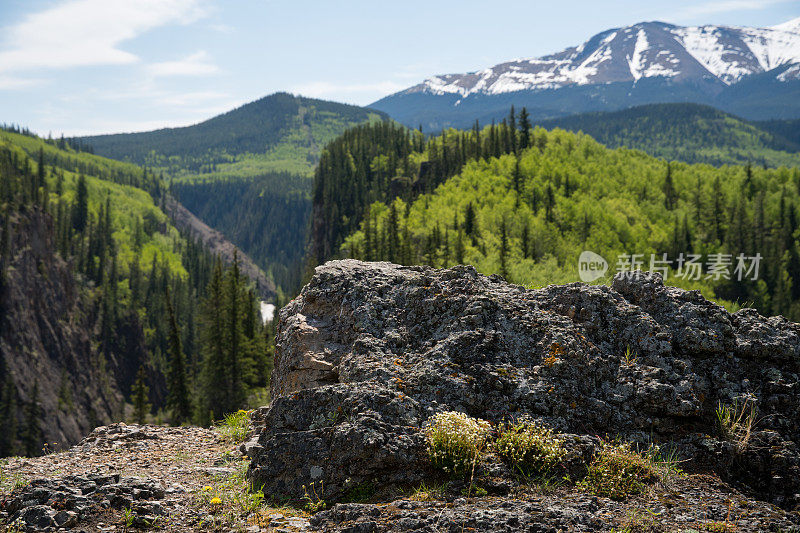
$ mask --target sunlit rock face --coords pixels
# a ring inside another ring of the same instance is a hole
[[[256,413],[259,431],[243,448],[251,456],[250,477],[272,494],[301,498],[308,483],[324,482],[326,500],[335,501],[360,482],[396,486],[422,481],[430,474],[421,427],[436,412],[457,411],[494,422],[526,415],[570,436],[570,454],[590,456],[595,436],[616,436],[638,442],[676,442],[684,457],[785,507],[797,507],[800,490],[799,412],[800,326],[778,317],[765,318],[748,309],[732,314],[695,292],[665,286],[658,274],[617,275],[611,287],[573,284],[530,291],[464,265],[444,270],[345,260],[323,264],[299,296],[280,311],[271,406]],[[757,404],[760,420],[752,435],[753,446],[744,451],[716,438],[716,407],[746,401]]]

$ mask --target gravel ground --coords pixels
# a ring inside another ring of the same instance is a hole
[[[246,465],[233,443],[224,439],[217,430],[194,427],[170,427],[116,424],[96,429],[80,443],[67,451],[34,458],[8,458],[2,464],[2,484],[0,488],[0,507],[7,523],[16,516],[8,510],[18,507],[32,520],[27,530],[47,530],[48,517],[55,519],[49,527],[53,530],[90,531],[124,531],[140,527],[170,531],[301,531],[308,528],[308,522],[301,512],[291,509],[272,509],[247,498],[242,475]],[[155,486],[156,490],[141,490],[145,483]],[[218,505],[214,501],[215,496],[222,501]]]

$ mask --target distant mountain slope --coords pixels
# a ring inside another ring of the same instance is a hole
[[[577,112],[613,110],[646,103],[685,102],[707,103],[752,119],[800,117],[800,26],[799,19],[771,28],[754,28],[717,26],[683,27],[661,22],[645,22],[599,33],[581,45],[544,57],[510,61],[472,73],[434,76],[415,86],[375,102],[372,107],[385,111],[394,118],[410,126],[420,124],[428,130],[448,126],[468,126],[473,119],[488,120],[501,117],[510,104],[526,105],[537,118],[544,119]],[[769,97],[755,100],[746,96],[755,93]]]
[[[385,117],[382,113],[355,106],[295,96],[285,93],[275,93],[195,125],[147,132],[92,136],[75,138],[76,144],[90,145],[96,154],[119,160],[130,161],[163,171],[173,177],[194,177],[198,175],[253,176],[265,171],[280,170],[309,174],[323,146],[352,125]]]
[[[557,127],[575,132],[582,131],[610,148],[624,147],[642,150],[653,156],[690,163],[729,164],[754,164],[772,166],[800,166],[800,139],[792,139],[791,135],[797,136],[797,125],[792,128],[792,122],[782,121],[771,121],[771,130],[760,123],[751,123],[711,107],[697,104],[651,104],[613,112],[601,112],[581,114],[537,122],[548,130]]]

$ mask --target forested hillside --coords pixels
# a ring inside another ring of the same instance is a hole
[[[153,414],[175,423],[191,419],[202,421],[245,406],[249,393],[265,386],[270,362],[269,329],[262,327],[256,296],[235,265],[226,269],[198,244],[178,233],[159,206],[165,192],[158,177],[135,166],[60,147],[36,138],[0,130],[0,218],[3,242],[0,275],[14,282],[3,285],[0,303],[4,308],[0,358],[3,364],[1,423],[29,429],[11,435],[1,454],[40,452],[42,441],[70,444],[94,424],[128,417],[118,394],[136,404],[136,418],[143,419]],[[49,309],[35,310],[50,300],[61,306],[60,301],[73,302],[61,318],[42,330],[41,336],[22,341],[33,330],[19,313],[39,312],[43,318]],[[103,382],[109,399],[101,414],[88,415],[80,376],[100,372],[94,382]],[[50,423],[60,409],[63,420],[76,419],[76,425],[66,430]],[[34,288],[41,292],[41,301],[31,302]],[[51,286],[47,280],[55,275],[62,280]]]
[[[173,183],[172,190],[186,208],[203,220],[226,235],[260,265],[265,265],[268,274],[278,286],[290,291],[300,286],[302,269],[311,204],[309,192],[310,180],[303,176],[285,173],[269,173],[262,176],[246,179],[222,179],[197,181],[189,183]]]
[[[780,314],[800,320],[800,259],[797,210],[800,200],[800,169],[758,167],[693,165],[667,162],[634,150],[606,148],[586,135],[532,128],[527,115],[511,115],[499,125],[465,131],[450,130],[437,137],[424,139],[421,134],[386,124],[354,128],[327,147],[315,176],[312,246],[316,262],[339,256],[445,266],[467,261],[486,273],[500,273],[513,282],[535,286],[579,280],[578,255],[585,249],[602,255],[610,264],[607,276],[614,275],[620,255],[649,269],[651,257],[673,261],[666,282],[699,289],[732,307],[752,304],[765,314]],[[760,255],[758,279],[752,281],[753,269],[738,282],[739,253],[745,268],[754,267],[756,253]],[[689,263],[699,264],[701,272],[690,271]]]
[[[581,131],[591,136],[601,143],[611,148],[624,147],[638,149],[656,157],[690,163],[708,163],[716,166],[724,164],[749,164],[772,167],[783,166],[800,166],[800,128],[797,121],[771,121],[767,123],[751,123],[711,107],[697,104],[677,103],[673,104],[657,104],[634,107],[622,111],[589,113],[544,121],[537,123],[548,130],[557,127],[576,132]]]
[[[67,140],[72,144],[88,146],[94,153],[122,161],[130,161],[156,170],[172,178],[193,179],[200,177],[251,177],[273,171],[283,171],[310,175],[324,145],[352,125],[385,117],[383,113],[355,106],[295,96],[285,93],[277,93],[247,104],[228,112],[192,126],[136,133],[91,136]]]

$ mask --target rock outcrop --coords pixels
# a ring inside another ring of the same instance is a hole
[[[445,270],[346,260],[321,265],[301,294],[281,311],[272,386],[273,404],[256,412],[257,433],[243,448],[252,459],[248,475],[270,495],[301,499],[311,484],[323,485],[326,502],[345,500],[361,487],[370,486],[378,494],[433,479],[421,428],[435,412],[456,411],[495,422],[528,414],[565,435],[590,457],[596,436],[620,438],[637,443],[672,443],[690,471],[707,472],[747,494],[787,510],[800,509],[800,326],[778,317],[765,318],[748,309],[732,314],[694,292],[665,286],[658,274],[635,273],[615,278],[611,287],[574,284],[529,291],[464,265]],[[716,410],[721,406],[757,406],[758,417],[746,444],[719,438]],[[376,520],[390,511],[340,505],[316,517],[317,523],[333,529],[333,522]],[[563,513],[583,513],[581,505],[593,505],[588,497],[563,507]],[[508,491],[500,483],[489,492]],[[426,505],[434,516],[437,505]]]

